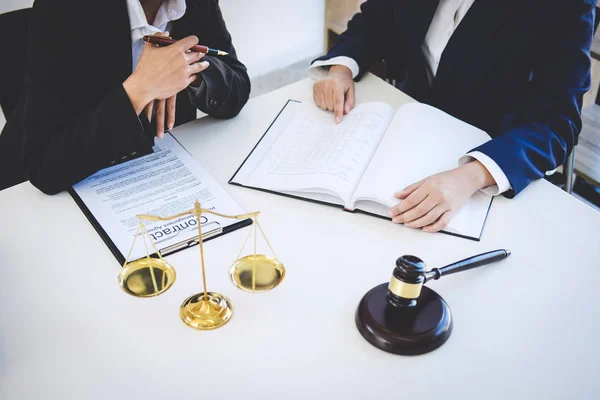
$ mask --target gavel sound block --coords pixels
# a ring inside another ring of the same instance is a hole
[[[509,250],[496,250],[459,261],[439,269],[425,270],[425,263],[418,257],[407,255],[398,258],[390,282],[379,285],[369,291],[361,300],[356,311],[355,319],[358,330],[366,340],[375,346],[387,352],[404,355],[417,355],[433,351],[445,343],[451,334],[453,322],[449,306],[439,294],[423,285],[430,279],[438,279],[442,276],[478,267],[496,261],[502,260],[510,255]]]

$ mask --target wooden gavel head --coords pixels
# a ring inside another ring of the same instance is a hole
[[[410,255],[406,255],[396,259],[396,266],[394,270],[388,286],[387,300],[393,305],[399,307],[414,307],[421,293],[422,288],[425,281],[425,264],[420,258]]]

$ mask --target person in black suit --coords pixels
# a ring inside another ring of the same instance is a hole
[[[23,171],[3,167],[5,186],[27,179],[45,194],[56,194],[101,169],[151,153],[155,136],[162,137],[166,129],[195,119],[197,109],[217,118],[232,118],[238,114],[249,98],[250,81],[245,67],[238,59],[219,7],[218,0],[101,0],[36,0],[32,12],[24,88],[16,110],[9,118],[1,136],[7,142],[23,143],[13,151],[14,157],[22,159]],[[171,46],[158,48],[142,41],[142,36],[149,34],[168,34],[181,40]],[[201,44],[229,52],[228,57],[215,57],[187,51],[200,40]]]

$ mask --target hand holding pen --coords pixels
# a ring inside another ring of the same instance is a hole
[[[162,47],[172,45],[178,41],[168,36],[168,31],[166,35],[157,35],[151,36],[147,35],[142,38],[146,42]],[[197,44],[189,49],[189,51],[194,52],[199,52],[205,54],[216,56],[226,56],[229,54],[227,52],[220,50],[211,48],[207,46]]]
[[[150,43],[146,43],[134,72],[128,78],[123,85],[138,116],[145,110],[150,119],[152,115],[152,109],[156,106],[156,117],[157,135],[160,139],[164,134],[165,122],[165,114],[167,114],[167,128],[171,129],[174,124],[175,108],[175,97],[177,93],[186,88],[196,80],[198,74],[205,70],[210,64],[206,61],[200,62],[205,53],[190,50],[198,44],[198,38],[194,36],[189,36],[165,47],[159,48]],[[162,35],[168,35],[168,31]]]

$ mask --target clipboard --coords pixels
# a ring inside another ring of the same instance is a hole
[[[125,258],[126,254],[123,254],[113,239],[100,222],[86,203],[73,187],[68,190],[71,196],[121,266],[126,262]],[[219,222],[214,220],[208,221],[206,226],[209,230],[203,230],[203,236],[204,242],[214,239],[244,227],[252,224],[252,219],[245,219],[222,226]],[[204,179],[212,181],[212,189],[217,189],[223,191],[221,195],[227,195],[222,188],[193,158],[174,136],[169,132],[170,139],[175,141],[171,144],[181,152],[180,157],[185,157],[184,165],[188,168],[199,168]],[[161,246],[160,242],[155,243],[162,256],[167,256],[188,248],[199,244],[197,233],[194,236],[186,235],[188,237],[165,246]],[[239,208],[230,197],[225,200]],[[106,169],[99,171],[87,179],[92,179],[95,175],[106,171]],[[157,153],[148,154],[135,160],[139,160]],[[199,182],[206,183],[195,175]],[[121,239],[121,248],[124,248],[123,243]],[[128,261],[136,260],[135,257]],[[157,257],[156,252],[152,256]],[[201,224],[204,228],[205,223]],[[192,206],[191,203],[188,208]]]
[[[125,256],[120,252],[115,244],[89,209],[73,189],[69,189],[69,193],[95,230],[121,266],[125,263]],[[252,219],[245,219],[225,227],[218,226],[205,232],[203,229],[203,243],[224,235],[244,227],[252,225]],[[175,244],[162,248],[157,245],[163,257],[170,255],[199,244],[198,237],[187,240],[183,240]],[[150,257],[158,257],[156,253],[152,253]],[[211,223],[219,224],[216,220]]]

